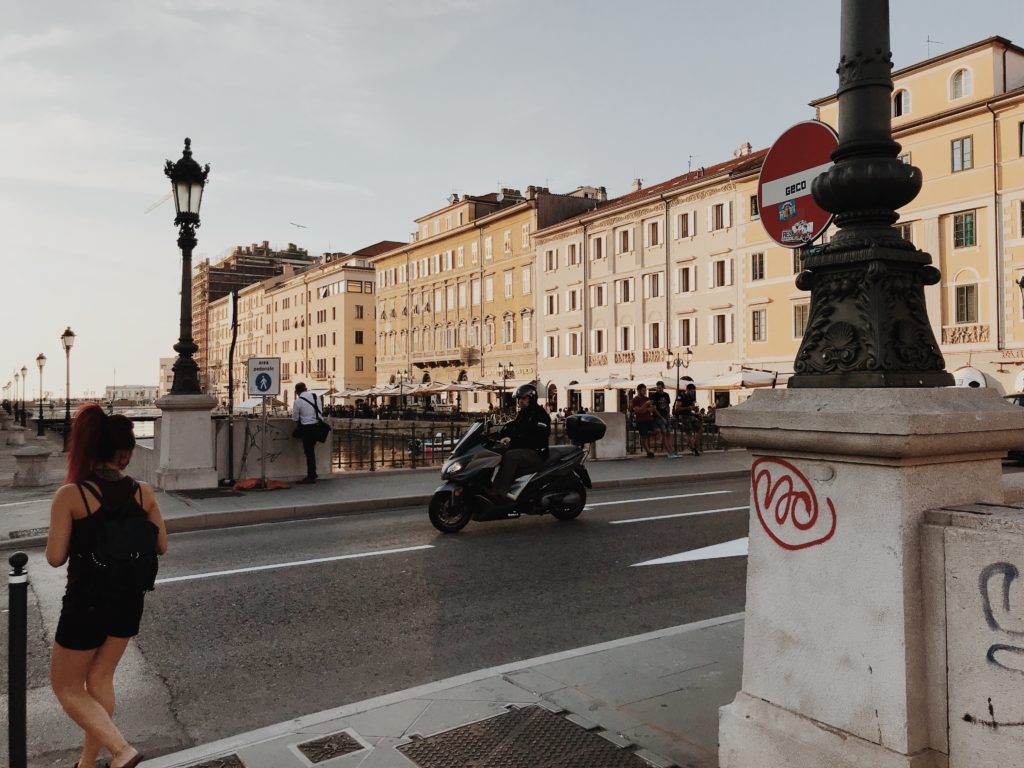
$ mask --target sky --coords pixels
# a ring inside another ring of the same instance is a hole
[[[156,384],[159,358],[171,356],[178,334],[181,268],[172,203],[167,197],[164,160],[180,158],[184,137],[191,136],[195,159],[211,167],[193,261],[220,259],[235,246],[268,240],[278,248],[293,242],[314,252],[355,250],[383,239],[406,241],[417,217],[443,206],[451,193],[476,194],[533,184],[561,192],[583,185],[606,186],[610,196],[626,193],[635,177],[650,185],[696,167],[728,160],[743,142],[766,148],[790,124],[814,117],[808,102],[835,92],[841,0],[359,0],[56,0],[41,3],[0,0],[0,227],[5,245],[0,281],[0,388],[24,365],[30,369],[27,397],[38,396],[37,354],[47,355],[42,390],[63,397],[66,366],[60,336],[68,325],[78,336],[71,354],[72,396],[102,392],[108,384]],[[982,0],[968,8],[952,0],[897,0],[891,4],[891,37],[896,69],[997,34],[1024,45],[1024,12],[1019,0]]]

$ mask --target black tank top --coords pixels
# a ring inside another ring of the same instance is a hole
[[[132,478],[126,476],[114,481],[106,480],[93,475],[86,480],[92,487],[83,483],[77,483],[87,513],[86,517],[72,520],[72,527],[69,545],[68,576],[68,587],[87,585],[95,574],[95,569],[91,567],[91,559],[99,530],[110,508],[118,510],[123,508],[128,516],[147,516],[141,501],[141,489]],[[97,501],[96,488],[98,492],[99,507],[89,514],[90,500]]]

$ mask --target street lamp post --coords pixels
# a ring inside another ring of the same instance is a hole
[[[18,423],[20,419],[19,398],[20,392],[20,374],[16,368],[14,375],[14,386],[13,399],[14,417],[15,423]]]
[[[887,0],[843,0],[842,7],[841,58],[838,70],[838,146],[831,156],[835,165],[814,179],[811,189],[815,202],[834,215],[839,231],[827,244],[806,249],[796,287],[811,293],[807,324],[788,385],[792,388],[933,387],[953,386],[953,376],[944,370],[944,361],[927,316],[924,288],[942,279],[929,254],[919,250],[893,227],[899,216],[897,210],[913,200],[922,187],[922,171],[898,159],[901,147],[892,137],[890,110],[893,87]]]
[[[506,366],[499,362],[498,367],[499,375],[502,379],[500,392],[501,400],[499,411],[503,413],[506,405],[505,398],[505,390],[507,386],[507,380],[514,377],[515,374],[513,365],[510,361]]]
[[[64,447],[66,451],[68,441],[70,434],[71,421],[70,406],[70,353],[76,337],[75,333],[68,326],[65,331],[61,336],[61,341],[66,354],[66,384],[65,403],[64,438]]]
[[[26,398],[27,380],[28,370],[26,366],[22,366],[20,370],[22,387],[21,408],[21,425],[23,428],[27,427]]]
[[[41,352],[36,359],[39,372],[39,417],[37,423],[37,437],[44,437],[43,410],[43,381],[42,377],[44,368],[46,361],[46,356]]]
[[[667,367],[670,368],[675,367],[676,371],[676,385],[675,390],[678,395],[680,382],[680,367],[687,368],[692,360],[693,354],[691,349],[687,347],[684,352],[678,353],[669,352]]]
[[[178,343],[174,345],[174,350],[179,353],[172,367],[173,381],[170,394],[175,395],[201,394],[198,366],[193,357],[198,348],[192,338],[192,309],[191,266],[192,252],[197,243],[195,231],[200,225],[200,209],[203,191],[209,171],[209,165],[202,167],[192,158],[191,139],[185,137],[183,155],[176,163],[166,160],[164,173],[170,179],[177,213],[174,222],[179,228],[178,245],[182,252],[182,261],[180,307],[180,331]]]

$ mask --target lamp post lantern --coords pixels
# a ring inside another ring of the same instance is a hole
[[[676,368],[676,385],[675,390],[678,395],[680,382],[680,367],[687,368],[692,360],[693,354],[692,349],[688,347],[684,351],[679,353],[669,352],[667,363],[667,368]]]
[[[193,357],[198,348],[192,339],[192,311],[191,266],[192,252],[197,243],[195,231],[200,225],[200,209],[203,192],[209,171],[209,165],[202,167],[192,158],[191,139],[185,137],[183,155],[176,163],[166,160],[164,173],[170,179],[177,213],[174,222],[179,228],[178,245],[182,252],[182,264],[180,306],[180,331],[178,343],[173,346],[178,356],[172,367],[173,380],[170,395],[201,394],[198,366]]]
[[[64,446],[66,451],[67,446],[67,442],[70,435],[71,417],[70,410],[70,353],[76,337],[75,333],[68,326],[65,331],[61,336],[61,341],[66,354],[66,381],[65,404],[64,437]]]
[[[22,389],[21,396],[21,427],[27,427],[26,398],[27,380],[28,369],[25,365],[20,368]]]
[[[44,368],[46,361],[46,356],[41,352],[36,359],[39,372],[39,417],[37,423],[37,437],[44,437],[43,412],[43,381],[42,377]]]
[[[508,379],[513,378],[515,374],[512,362],[509,362],[506,366],[499,362],[498,367],[499,375],[502,379],[501,386],[501,395],[500,412],[504,412],[506,406],[505,395],[505,391]]]

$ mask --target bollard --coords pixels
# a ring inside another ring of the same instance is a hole
[[[26,707],[27,685],[27,596],[28,576],[25,567],[29,558],[25,553],[17,552],[8,558],[12,569],[9,574],[9,656],[8,679],[9,761],[11,768],[26,768],[27,758]]]

